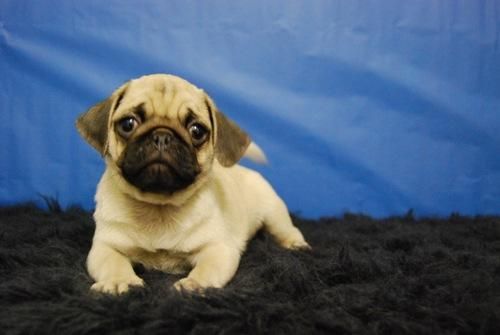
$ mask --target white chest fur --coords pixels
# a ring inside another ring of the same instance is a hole
[[[203,198],[197,201],[192,201],[186,206],[179,208],[167,205],[154,205],[128,200],[126,196],[114,197],[111,202],[109,198],[98,206],[95,215],[97,224],[95,238],[105,240],[119,250],[134,248],[140,248],[150,252],[158,250],[169,250],[175,252],[189,252],[197,248],[202,244],[215,237],[218,224],[216,219],[217,211],[213,209],[210,197],[202,194]],[[211,210],[207,210],[207,206],[212,206]]]

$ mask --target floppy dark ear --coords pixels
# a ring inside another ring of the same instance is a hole
[[[228,167],[237,163],[243,156],[251,141],[249,136],[234,122],[217,109],[211,100],[207,95],[206,104],[211,117],[213,130],[215,128],[215,156],[221,165]]]
[[[81,136],[100,153],[104,156],[107,141],[108,123],[110,110],[112,103],[111,99],[107,99],[93,106],[87,111],[79,116],[76,123],[76,126]]]
[[[107,143],[109,120],[111,111],[117,108],[119,103],[125,94],[125,90],[127,85],[123,85],[111,95],[108,99],[101,101],[79,116],[76,122],[76,127],[83,138],[102,155],[105,155],[107,148]]]

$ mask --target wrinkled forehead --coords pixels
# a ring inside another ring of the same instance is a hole
[[[148,116],[152,116],[166,118],[176,118],[181,114],[191,111],[201,117],[208,117],[204,100],[204,95],[203,91],[190,83],[180,78],[166,75],[151,75],[132,80],[117,103],[118,104],[113,118],[115,120],[132,113],[139,108]]]

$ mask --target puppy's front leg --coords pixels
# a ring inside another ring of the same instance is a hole
[[[97,282],[91,286],[91,290],[112,294],[121,294],[128,291],[129,286],[144,286],[143,280],[136,275],[132,267],[130,260],[120,253],[103,242],[94,241],[87,259],[87,266],[89,273],[94,279]]]
[[[227,284],[233,277],[238,267],[241,255],[239,250],[221,243],[209,245],[205,247],[193,257],[194,267],[187,277],[176,282],[174,286],[177,290],[196,291],[211,287],[217,288],[221,288]]]

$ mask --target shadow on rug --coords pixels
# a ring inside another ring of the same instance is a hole
[[[170,288],[172,283],[181,277],[156,272],[140,271],[148,286],[143,289],[135,289],[126,295],[118,297],[91,294],[88,289],[92,283],[85,270],[85,258],[89,249],[94,228],[90,213],[74,207],[62,212],[56,204],[48,212],[29,205],[0,208],[0,332],[10,334],[92,334],[120,333],[163,334],[179,333],[278,334],[357,333],[404,334],[498,333],[500,327],[500,217],[469,218],[453,216],[445,220],[416,220],[411,216],[381,220],[374,220],[364,216],[346,215],[342,218],[311,221],[293,218],[313,247],[312,252],[291,252],[280,249],[266,234],[259,234],[251,243],[243,258],[237,275],[225,289],[209,291],[205,297],[178,294]]]

